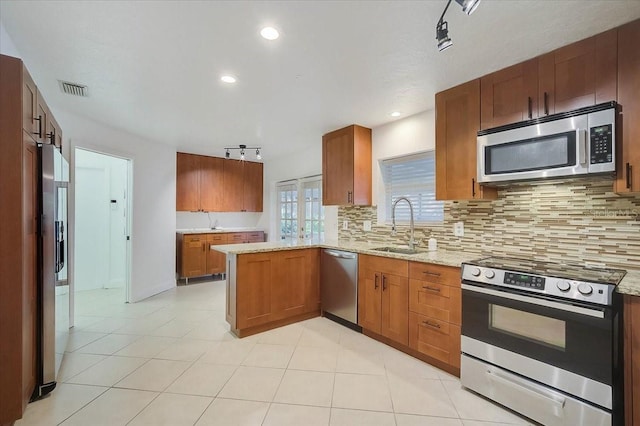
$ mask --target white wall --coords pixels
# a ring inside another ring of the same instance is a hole
[[[176,225],[177,229],[195,229],[210,228],[214,226],[219,226],[225,228],[236,228],[257,227],[263,213],[235,212],[231,213],[219,212],[204,213],[200,212],[176,212]]]
[[[372,203],[377,206],[378,216],[378,222],[382,224],[385,220],[385,208],[384,185],[380,165],[380,160],[431,150],[435,149],[435,110],[428,110],[372,129],[372,182],[373,186]]]
[[[15,57],[20,58],[22,57],[18,51],[12,39],[7,32],[2,22],[0,20],[0,53],[6,55]]]
[[[128,165],[126,160],[81,149],[75,151],[75,291],[103,288],[115,288],[124,287],[126,270],[126,209],[127,173]]]
[[[131,249],[132,255],[130,301],[137,301],[171,288],[176,285],[175,274],[175,240],[176,218],[175,210],[176,172],[176,152],[175,148],[153,142],[81,116],[57,108],[54,113],[64,132],[65,143],[71,150],[71,171],[75,168],[75,146],[132,160],[132,191],[130,195],[133,199],[131,238]],[[74,223],[74,189],[75,176],[71,175],[70,223]],[[73,227],[70,233],[71,242],[75,237]]]

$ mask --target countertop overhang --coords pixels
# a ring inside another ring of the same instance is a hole
[[[213,229],[209,228],[199,228],[181,229],[177,229],[176,232],[178,234],[206,234],[225,233],[248,232],[253,232],[264,231],[264,229],[252,227],[236,227],[222,228],[218,227]]]

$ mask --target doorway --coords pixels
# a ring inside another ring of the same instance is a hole
[[[116,305],[121,305],[129,301],[130,289],[130,272],[131,172],[131,160],[76,147],[75,152],[75,251],[74,274],[74,302],[76,323],[111,312]]]

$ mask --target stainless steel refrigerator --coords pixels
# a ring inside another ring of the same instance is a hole
[[[41,172],[41,192],[40,255],[40,266],[38,292],[37,369],[37,382],[32,399],[37,399],[51,392],[56,387],[56,379],[69,336],[70,298],[67,260],[68,250],[66,243],[69,169],[68,164],[56,146],[44,144],[40,148]]]

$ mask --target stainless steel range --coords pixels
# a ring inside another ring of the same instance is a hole
[[[620,324],[621,303],[615,287],[625,275],[625,271],[518,259],[492,257],[462,264],[462,305],[461,384],[544,425],[622,425],[622,360]]]

